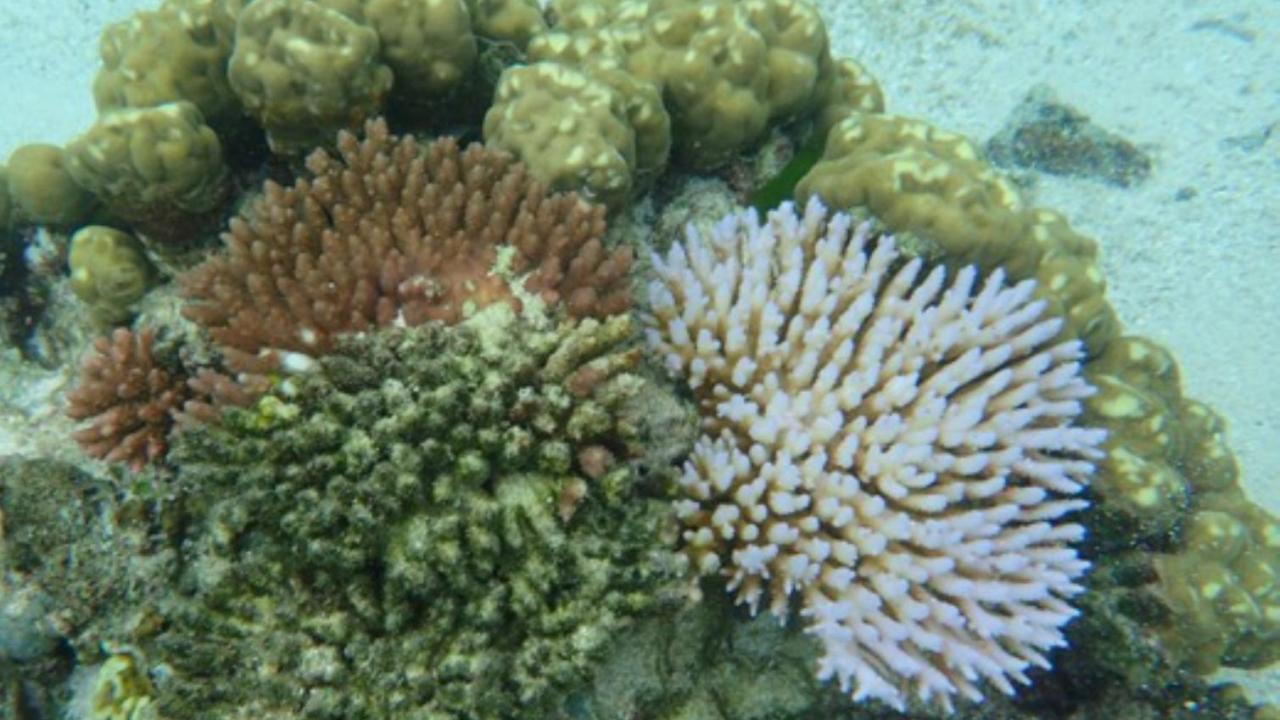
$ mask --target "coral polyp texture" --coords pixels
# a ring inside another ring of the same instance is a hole
[[[435,323],[343,337],[315,370],[296,377],[291,392],[266,395],[256,407],[229,412],[223,422],[182,434],[174,446],[181,482],[191,484],[207,511],[190,544],[192,607],[180,629],[156,648],[174,669],[173,693],[160,699],[163,717],[437,718],[441,720],[551,716],[561,692],[573,688],[633,618],[643,615],[684,568],[663,532],[672,512],[664,492],[674,468],[659,447],[681,456],[690,446],[662,409],[677,407],[670,392],[646,377],[631,315],[559,323],[498,305],[453,326]]]
[[[183,376],[172,371],[156,360],[152,352],[155,339],[154,331],[144,330],[137,333],[121,328],[95,342],[93,354],[85,360],[79,385],[67,393],[68,415],[75,420],[91,420],[91,424],[72,435],[88,455],[109,461],[125,463],[137,470],[147,463],[161,459],[167,451],[169,430],[173,427],[174,415],[190,395]]]
[[[317,150],[306,160],[310,175],[288,188],[272,183],[230,225],[225,250],[191,271],[184,279],[188,316],[205,327],[223,350],[229,368],[238,372],[260,372],[278,367],[283,356],[299,359],[325,354],[339,334],[392,325],[416,326],[431,319],[455,324],[475,310],[502,301],[517,308],[532,300],[563,308],[573,317],[612,315],[626,310],[630,303],[627,275],[632,259],[630,248],[606,249],[601,239],[606,227],[603,210],[571,194],[551,194],[508,155],[475,144],[463,150],[452,138],[421,145],[411,136],[393,137],[383,121],[369,122],[363,142],[345,131],[338,139],[338,156]]]
[[[740,603],[785,617],[793,601],[822,648],[818,677],[835,679],[858,700],[877,699],[903,709],[910,694],[950,710],[955,695],[980,700],[983,681],[1009,695],[1031,666],[1048,667],[1047,651],[1064,644],[1062,628],[1077,612],[1069,603],[1087,566],[1072,546],[1085,531],[1066,517],[1088,504],[1076,496],[1089,480],[1105,431],[1072,425],[1093,389],[1080,377],[1081,342],[1054,342],[1063,320],[1046,316],[1031,280],[1008,287],[999,271],[983,279],[969,266],[948,283],[940,266],[925,274],[921,259],[901,259],[892,241],[811,199],[801,215],[787,203],[761,223],[753,210],[730,214],[706,234],[695,229],[654,262],[657,279],[650,283],[650,344],[692,390],[699,404],[703,432],[683,471],[679,506],[684,552],[698,571],[721,574]]]
[[[227,80],[247,113],[264,128],[271,150],[281,154],[297,154],[330,140],[338,129],[353,128],[381,111],[394,82],[391,68],[379,61],[381,46],[376,31],[311,0],[260,0],[249,5],[237,19],[233,51],[227,63]]]

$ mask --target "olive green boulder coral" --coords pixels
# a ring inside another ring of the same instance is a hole
[[[616,207],[625,203],[632,193],[636,174],[652,173],[654,161],[665,163],[669,134],[658,96],[649,85],[637,84],[636,94],[624,95],[596,77],[566,65],[554,63],[537,63],[504,71],[497,88],[494,107],[485,120],[487,142],[496,147],[519,149],[522,160],[537,178],[556,191],[581,190],[595,201]],[[647,101],[649,116],[660,120],[658,147],[646,147],[643,137],[638,137],[632,109]]]
[[[183,240],[217,219],[229,192],[228,172],[218,135],[207,125],[196,106],[188,102],[175,102],[154,107],[116,110],[100,117],[94,125],[66,147],[67,170],[79,184],[95,193],[110,211],[133,224],[142,233],[160,240]]]
[[[392,70],[394,77],[390,96],[400,108],[420,113],[434,103],[438,103],[465,81],[478,53],[467,3],[458,0],[312,0],[316,4],[338,11],[353,21],[374,30],[380,43],[379,60]]]
[[[979,149],[964,136],[940,129],[913,118],[854,111],[830,128],[822,157],[796,185],[797,199],[806,200],[815,194],[832,207],[869,213],[895,233],[907,233],[924,240],[954,265],[973,263],[988,271],[1002,266],[1014,279],[1036,278],[1040,297],[1049,303],[1048,312],[1065,317],[1064,338],[1081,338],[1091,353],[1099,353],[1120,330],[1114,312],[1104,297],[1105,287],[1095,242],[1073,231],[1062,216],[1050,210],[1028,209],[1014,184],[986,161]],[[857,88],[856,73],[845,78]]]
[[[167,0],[157,10],[137,12],[126,20],[106,26],[101,36],[99,49],[102,65],[93,83],[94,100],[99,111],[104,112],[125,108],[141,108],[179,101],[192,102],[210,123],[220,128],[234,124],[240,112],[240,105],[227,79],[226,64],[231,54],[236,17],[248,0]]]
[[[154,279],[155,271],[145,254],[141,243],[132,235],[109,227],[92,225],[81,228],[72,236],[68,258],[71,288],[78,298],[86,304],[95,320],[103,324],[115,324],[126,320],[132,312],[134,304],[143,297]]]
[[[672,464],[690,445],[694,424],[673,398],[642,375],[630,317],[533,327],[499,304],[452,328],[439,325],[348,336],[316,371],[288,379],[251,409],[228,411],[220,425],[189,433],[173,449],[181,485],[197,489],[193,507],[204,507],[186,582],[194,602],[166,639],[163,659],[176,669],[174,691],[158,698],[168,717],[263,717],[301,705],[317,717],[533,718],[565,688],[583,679],[616,634],[670,590],[684,568],[671,549],[670,505],[666,490]]]
[[[511,43],[522,50],[526,47],[531,38],[547,30],[547,24],[537,0],[465,0],[470,13],[474,32],[483,39],[493,42]]]
[[[856,65],[835,63],[830,56],[825,28],[816,9],[801,0],[629,0],[608,3],[562,0],[551,4],[555,25],[528,41],[529,66],[509,68],[499,82],[499,91],[485,122],[486,139],[524,159],[541,180],[604,197],[614,208],[645,187],[673,161],[702,171],[724,165],[762,139],[771,127],[816,116],[823,127],[833,121],[820,112],[824,107],[878,109],[882,104],[876,84]],[[558,159],[545,151],[549,143],[574,150]],[[630,133],[618,131],[618,124],[630,125]]]
[[[14,149],[7,162],[7,194],[12,204],[12,222],[16,224],[38,224],[64,227],[73,226],[83,221],[94,208],[94,196],[77,183],[68,171],[66,155],[60,147],[44,144],[27,144]]]
[[[340,129],[353,129],[380,112],[393,83],[392,71],[380,58],[381,48],[378,35],[372,28],[311,0],[257,0],[242,11],[236,28],[234,50],[229,60],[228,75],[231,87],[248,113],[263,127],[272,150],[281,154],[298,154],[329,143]]]

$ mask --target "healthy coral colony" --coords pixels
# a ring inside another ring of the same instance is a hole
[[[821,15],[802,0],[218,0],[167,0],[103,31],[94,123],[66,146],[24,145],[0,169],[4,275],[36,226],[70,267],[53,287],[86,310],[81,379],[64,396],[74,439],[93,461],[65,467],[43,501],[18,484],[51,466],[5,470],[0,628],[22,608],[4,599],[13,579],[76,661],[0,665],[10,705],[98,717],[662,718],[959,717],[1183,717],[1189,707],[1232,719],[1277,716],[1205,681],[1220,666],[1259,667],[1280,658],[1280,524],[1243,495],[1220,417],[1181,392],[1175,360],[1151,340],[1127,334],[1106,299],[1097,246],[1054,211],[1032,207],[967,138],[887,111],[879,83],[857,62],[832,56]],[[773,150],[805,147],[813,166],[780,186],[764,168]],[[742,176],[790,199],[763,215],[736,208]],[[743,700],[759,673],[784,681],[754,712]],[[102,481],[114,491],[91,499],[74,488]],[[758,632],[761,608],[780,623]]]

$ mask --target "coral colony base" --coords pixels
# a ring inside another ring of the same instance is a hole
[[[1088,717],[1275,720],[1280,712],[1204,679],[1221,666],[1255,668],[1280,659],[1280,523],[1243,496],[1221,417],[1181,393],[1175,359],[1149,339],[1127,334],[1107,300],[1095,242],[1028,198],[966,138],[887,111],[880,85],[855,61],[831,56],[821,16],[802,0],[492,0],[168,0],[104,30],[93,93],[100,117],[68,145],[27,144],[0,165],[0,361],[18,388],[0,387],[4,414],[41,454],[0,459],[0,716],[28,719],[582,720],[1055,719]]]

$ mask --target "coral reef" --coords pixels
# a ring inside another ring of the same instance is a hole
[[[467,6],[472,19],[473,31],[484,40],[497,43],[510,43],[521,49],[526,47],[530,39],[546,30],[547,25],[537,0],[467,0]]]
[[[1145,339],[1120,335],[1120,326],[1104,297],[1105,284],[1098,266],[1096,243],[1074,232],[1058,212],[1025,208],[1014,186],[984,160],[968,140],[901,117],[854,114],[832,128],[824,157],[797,186],[798,197],[818,196],[838,207],[862,209],[891,228],[926,240],[926,252],[938,251],[949,263],[975,262],[983,268],[1005,268],[1013,278],[1034,277],[1050,311],[1065,317],[1064,336],[1081,338],[1092,357],[1085,372],[1100,392],[1088,402],[1089,421],[1110,431],[1093,489],[1100,500],[1085,520],[1108,547],[1120,552],[1136,544],[1160,552],[1159,571],[1150,567],[1143,591],[1154,595],[1136,606],[1156,604],[1162,613],[1139,612],[1145,627],[1170,639],[1164,648],[1171,663],[1207,673],[1224,664],[1256,666],[1272,656],[1266,649],[1278,626],[1265,613],[1275,603],[1275,585],[1270,579],[1280,568],[1265,552],[1277,521],[1240,497],[1234,460],[1222,437],[1219,420],[1204,405],[1182,398],[1175,362],[1164,349]],[[1240,541],[1193,546],[1183,534],[1184,527],[1213,535],[1224,532]],[[1224,529],[1217,515],[1199,519],[1200,512],[1213,512],[1220,501],[1240,519],[1233,529]],[[1176,629],[1187,625],[1197,629],[1189,634]]]
[[[85,359],[79,384],[67,393],[67,414],[74,420],[91,420],[90,425],[75,432],[73,437],[89,455],[109,461],[124,463],[137,470],[147,463],[162,459],[168,448],[168,436],[174,421],[174,414],[190,396],[185,379],[153,355],[155,332],[148,329],[135,333],[120,327],[108,337],[99,338],[94,344],[93,353]]]
[[[36,224],[71,227],[83,221],[93,209],[94,197],[73,180],[67,168],[66,156],[61,148],[44,144],[28,144],[15,149],[10,155],[6,166],[7,194],[12,206],[12,223]]]
[[[570,315],[603,317],[626,310],[630,303],[626,275],[632,262],[629,247],[607,251],[600,240],[605,228],[603,211],[570,194],[549,194],[507,155],[474,145],[464,150],[448,138],[421,147],[413,137],[391,136],[384,121],[370,122],[363,142],[348,133],[340,136],[338,158],[320,150],[308,159],[309,176],[286,188],[268,182],[265,192],[231,223],[225,250],[191,271],[184,279],[188,316],[208,329],[234,372],[260,372],[278,367],[285,353],[294,361],[324,353],[338,334],[395,324],[414,326],[429,320],[455,322],[492,303],[561,302]]]
[[[229,190],[228,173],[217,134],[206,124],[199,110],[190,102],[176,102],[153,107],[116,110],[101,116],[90,129],[67,145],[66,152],[67,171],[75,181],[95,194],[110,211],[150,237],[163,240],[185,240],[198,233],[202,226],[218,219]]]
[[[741,3],[728,0],[638,0],[616,3],[562,1],[554,3],[555,25],[528,43],[529,66],[508,69],[499,82],[499,90],[484,124],[485,139],[518,155],[539,179],[558,187],[581,190],[616,207],[649,184],[666,167],[669,150],[680,163],[702,170],[721,165],[762,138],[769,127],[809,115],[825,106],[879,109],[879,88],[853,64],[839,67],[829,56],[825,29],[814,7],[794,0],[753,0]],[[556,155],[547,151],[548,146],[581,149]]]
[[[68,259],[71,289],[88,307],[95,320],[103,324],[116,324],[128,319],[133,312],[135,303],[143,297],[154,280],[155,270],[145,255],[141,243],[130,234],[104,226],[91,225],[79,229],[71,238]]]
[[[1221,418],[1181,392],[1175,360],[1154,342],[1124,334],[1105,297],[1097,246],[1051,210],[1033,208],[968,139],[886,111],[878,82],[855,61],[831,57],[820,16],[802,0],[552,0],[543,11],[535,0],[170,0],[104,30],[94,94],[100,118],[70,147],[25,146],[0,170],[6,369],[16,368],[0,417],[43,437],[73,432],[55,404],[10,398],[57,386],[90,327],[79,294],[101,320],[138,322],[98,341],[66,403],[79,444],[108,463],[0,460],[0,715],[19,717],[476,718],[802,720],[816,717],[1017,719],[1277,717],[1202,677],[1222,666],[1256,667],[1276,660],[1280,641],[1280,524],[1243,496]],[[1010,142],[1010,152],[1056,171],[1083,136],[1080,115],[1053,111]],[[733,208],[757,188],[752,201],[771,208],[788,195],[849,211],[895,232],[896,247],[843,216],[778,214],[765,225]],[[636,319],[652,320],[650,340],[679,379],[648,366]],[[647,272],[654,300],[633,316],[629,287]],[[207,232],[236,206],[222,249],[209,254]],[[92,225],[90,221],[135,232],[163,272],[152,275],[133,237]],[[1094,137],[1123,161],[1131,148]],[[1112,178],[1137,179],[1140,161]]]
[[[137,12],[126,20],[108,26],[102,33],[99,48],[102,64],[93,83],[93,93],[97,108],[103,115],[118,109],[145,108],[181,101],[191,102],[210,124],[220,129],[233,127],[241,110],[239,102],[228,81],[226,65],[231,55],[235,20],[246,0],[166,0],[157,10]]]
[[[240,15],[236,27],[234,48],[226,70],[230,86],[246,110],[264,129],[273,152],[292,155],[329,142],[339,130],[352,129],[381,112],[393,82],[392,70],[379,59],[380,45],[376,31],[312,0],[259,0],[248,5]]]
[[[856,112],[836,124],[829,133],[823,157],[797,185],[797,197],[802,200],[816,195],[835,209],[863,209],[896,233],[910,233],[931,243],[953,264],[976,264],[987,272],[1002,267],[1015,279],[1035,278],[1042,297],[1050,302],[1049,312],[1065,318],[1064,337],[1083,339],[1091,354],[1098,354],[1119,331],[1118,322],[1104,297],[1105,283],[1098,267],[1097,243],[1074,232],[1059,214],[1047,210],[1027,209],[1015,186],[982,158],[978,149],[964,137],[909,118]]]
[[[867,720],[926,720],[940,715],[922,708],[903,713],[882,704],[854,704],[833,685],[818,683],[811,670],[817,641],[794,626],[782,625],[770,614],[747,618],[726,608],[731,599],[708,581],[704,601],[640,621],[617,638],[589,681],[568,697],[553,720],[608,720],[633,716],[661,720],[811,720],[816,717]],[[1033,672],[1033,684],[1012,697],[998,696],[977,704],[959,706],[948,717],[958,720],[1079,720],[1083,718],[1158,718],[1234,720],[1272,720],[1272,711],[1250,706],[1238,687],[1211,683],[1169,665],[1155,642],[1119,608],[1133,599],[1117,589],[1115,577],[1132,572],[1125,565],[1101,557],[1087,580],[1090,589],[1078,599],[1082,616],[1066,629],[1070,646],[1055,653],[1053,670]]]
[[[477,55],[477,44],[467,3],[462,0],[439,0],[435,2],[417,2],[409,0],[313,0],[317,4],[336,10],[359,24],[371,28],[376,34],[380,45],[379,59],[391,70],[394,80],[389,96],[402,109],[419,111],[441,101],[466,80]]]
[[[1087,566],[1071,547],[1084,528],[1062,518],[1088,504],[1068,497],[1080,491],[1091,473],[1104,432],[1070,425],[1092,390],[1079,376],[1082,347],[1077,340],[1050,346],[1063,321],[1041,316],[1047,303],[1031,301],[1034,282],[1005,287],[1000,272],[979,283],[971,266],[946,287],[940,266],[922,279],[920,258],[894,271],[897,254],[889,237],[876,238],[813,198],[800,216],[786,203],[761,224],[751,210],[728,216],[706,235],[693,231],[654,264],[659,279],[650,284],[651,344],[696,395],[704,428],[681,478],[684,551],[699,572],[721,574],[741,603],[785,617],[795,595],[808,629],[824,646],[818,674],[852,688],[854,700],[874,698],[904,709],[907,689],[950,710],[955,693],[981,700],[980,679],[1009,695],[1030,666],[1048,667],[1044,652],[1063,643],[1061,627],[1077,613],[1064,601],[1083,590],[1076,582]]]
[[[693,423],[671,423],[682,416],[673,398],[640,374],[632,321],[625,315],[558,326],[497,304],[456,326],[432,325],[345,336],[316,368],[250,408],[230,411],[222,422],[181,435],[173,452],[182,485],[196,489],[201,515],[187,581],[193,605],[171,620],[179,627],[157,646],[176,672],[157,699],[167,716],[208,718],[271,715],[299,706],[312,716],[474,718],[508,717],[516,706],[532,717],[583,676],[617,631],[652,604],[683,568],[668,544],[670,460],[687,451]]]

